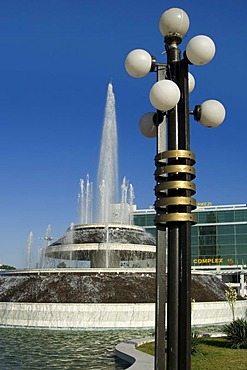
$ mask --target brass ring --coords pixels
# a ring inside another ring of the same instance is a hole
[[[196,215],[191,213],[168,213],[170,214],[165,214],[157,215],[155,219],[155,224],[165,224],[171,222],[190,222],[194,224],[197,222],[196,217]]]
[[[156,162],[166,162],[166,159],[175,158],[183,158],[191,160],[193,163],[197,162],[195,160],[195,155],[193,152],[186,150],[169,150],[157,154],[155,158]]]
[[[194,198],[188,197],[184,197],[180,196],[182,197],[170,197],[162,198],[156,201],[155,204],[155,208],[166,208],[167,206],[178,205],[184,205],[191,206],[194,210],[196,207],[196,199]]]
[[[189,174],[195,178],[195,168],[192,168],[194,167],[187,165],[179,164],[177,165],[166,165],[162,167],[157,169],[155,172],[155,177],[164,176],[168,173],[185,173]]]
[[[156,185],[155,188],[155,193],[164,192],[167,190],[172,189],[185,189],[190,190],[194,193],[196,192],[196,188],[195,184],[189,181],[175,180],[177,181],[167,181]]]

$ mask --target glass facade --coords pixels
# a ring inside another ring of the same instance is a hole
[[[192,266],[231,265],[247,265],[247,204],[241,205],[207,206],[199,207],[194,211],[197,217],[197,224],[192,227],[191,248],[192,258],[191,262]],[[134,212],[134,224],[145,227],[145,230],[155,236],[156,233],[154,223],[155,209],[148,209],[146,210],[138,210]]]
[[[140,211],[135,211],[134,214],[134,223],[135,225],[144,227],[146,231],[155,237],[156,237],[156,229],[154,225],[155,212],[153,209],[151,209]]]

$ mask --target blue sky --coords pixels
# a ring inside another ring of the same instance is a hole
[[[153,204],[155,140],[142,137],[138,130],[138,120],[146,112],[153,110],[148,97],[150,89],[155,81],[155,74],[151,74],[142,79],[134,79],[127,74],[124,68],[124,60],[129,51],[136,48],[145,48],[161,62],[165,62],[163,38],[158,29],[158,21],[161,14],[170,7],[182,7],[190,16],[190,28],[180,48],[184,50],[189,39],[198,34],[210,35],[216,45],[216,54],[211,63],[203,67],[191,66],[190,71],[196,79],[196,86],[190,101],[191,108],[207,99],[218,99],[226,106],[227,114],[224,124],[215,129],[206,129],[191,119],[191,150],[196,153],[197,188],[196,201],[210,201],[214,204],[246,203],[246,133],[247,129],[246,96],[247,83],[246,66],[247,51],[246,0],[232,1],[195,1],[97,0],[0,0],[0,167],[1,171],[0,194],[0,222],[1,228],[0,251],[0,262],[22,267],[25,260],[26,241],[31,230],[34,235],[34,250],[40,246],[48,224],[52,226],[52,236],[57,237],[62,235],[71,222],[78,222],[77,195],[79,191],[79,180],[89,173],[92,181],[96,179],[107,87],[109,80],[113,82],[116,102],[119,148],[119,178],[126,176],[135,188],[135,202],[139,208],[146,208]]]

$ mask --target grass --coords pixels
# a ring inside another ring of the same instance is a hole
[[[198,348],[201,353],[191,357],[192,367],[191,365],[192,370],[215,370],[219,369],[230,370],[247,370],[247,349],[233,349],[228,347],[229,343],[226,338],[203,338],[201,343]],[[150,343],[147,343],[137,347],[137,349],[149,354],[154,355],[154,342]]]

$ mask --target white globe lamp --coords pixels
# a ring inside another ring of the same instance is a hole
[[[154,123],[153,119],[155,114],[154,112],[148,112],[141,117],[139,121],[139,128],[143,136],[147,137],[148,138],[155,138],[157,135],[157,128]]]
[[[127,56],[125,62],[125,67],[127,71],[131,76],[136,78],[140,78],[145,76],[151,71],[153,62],[154,61],[151,55],[146,51],[142,49],[135,49],[130,52]]]
[[[180,99],[180,92],[179,88],[173,81],[164,79],[166,80],[161,80],[155,83],[151,88],[149,96],[151,104],[157,109],[161,111],[167,111],[175,107],[175,106],[178,102]]]
[[[159,29],[162,35],[165,36],[174,35],[178,35],[182,38],[186,33],[188,31],[190,22],[189,23],[189,18],[186,12],[179,8],[170,8],[161,15],[159,22]]]
[[[192,64],[199,65],[204,65],[210,62],[213,58],[216,50],[215,45],[212,39],[207,36],[203,35],[199,35],[194,37],[188,42],[186,49],[186,55],[188,59]]]
[[[190,94],[194,89],[195,85],[195,79],[193,75],[189,72],[188,75],[188,88]]]
[[[201,109],[199,121],[203,126],[210,128],[214,128],[218,126],[224,121],[226,113],[225,109],[223,105],[223,104],[216,100],[207,100],[201,104]]]

